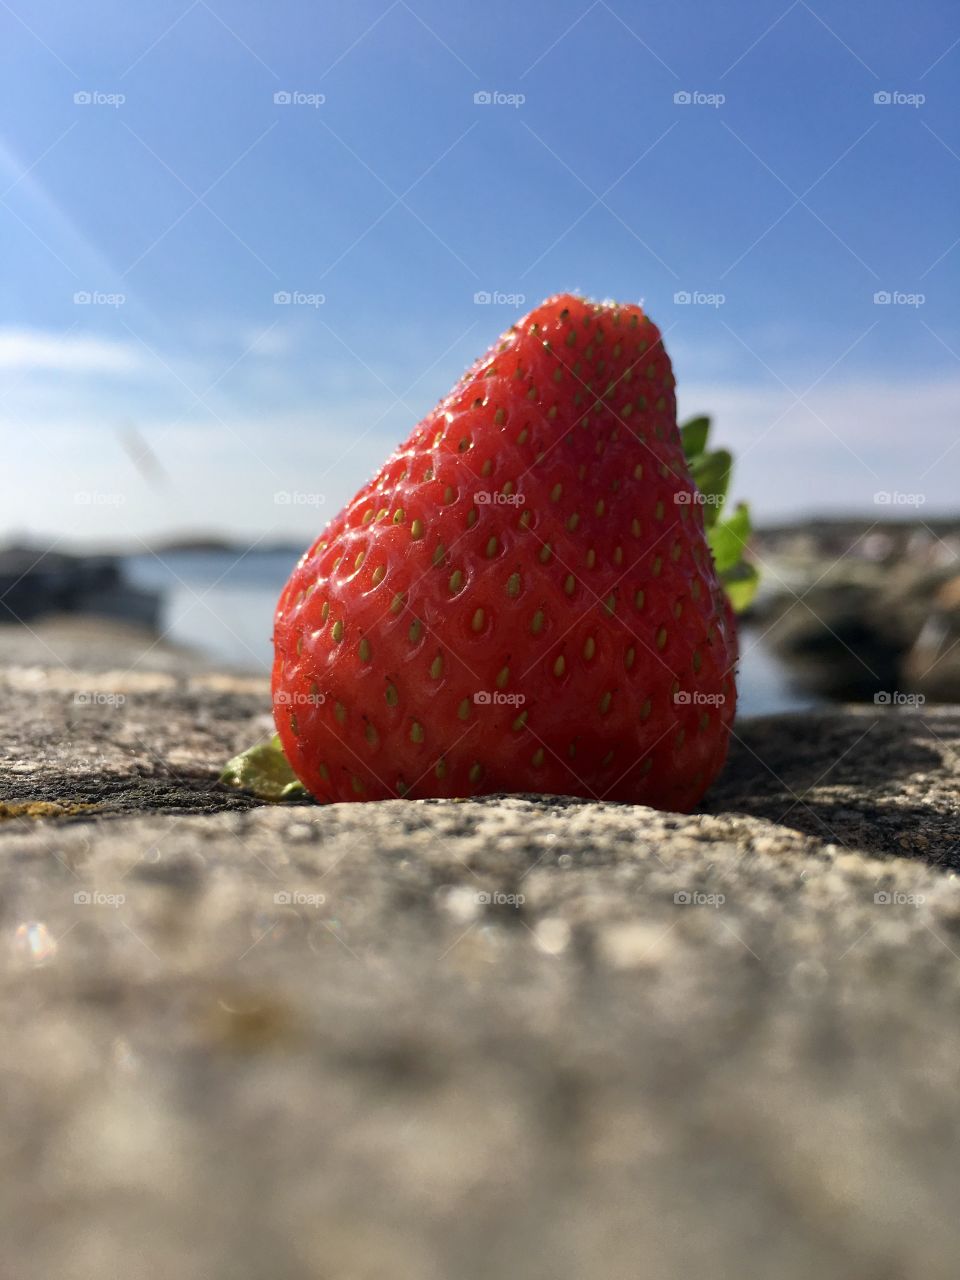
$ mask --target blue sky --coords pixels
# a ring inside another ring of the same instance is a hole
[[[735,6],[610,2],[443,4],[438,0],[363,0],[351,4],[156,0],[149,5],[12,0],[0,6],[0,244],[0,424],[8,449],[0,478],[1,532],[121,540],[181,529],[309,538],[516,314],[559,289],[645,302],[674,359],[682,412],[714,412],[718,437],[742,454],[737,486],[764,519],[825,509],[879,513],[876,492],[921,495],[926,513],[956,509],[960,344],[958,273],[960,12],[954,5],[750,0]]]

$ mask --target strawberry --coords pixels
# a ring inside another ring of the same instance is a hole
[[[673,373],[658,330],[640,308],[561,295],[543,302],[492,346],[334,519],[297,565],[280,598],[275,621],[274,709],[281,745],[295,775],[320,801],[468,796],[513,791],[556,793],[632,802],[683,811],[695,806],[722,766],[735,709],[736,628],[705,530],[705,498],[694,483],[676,418]],[[702,419],[690,425],[702,454]]]

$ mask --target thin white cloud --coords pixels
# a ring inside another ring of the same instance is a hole
[[[58,335],[43,331],[18,328],[0,328],[0,370],[52,370],[74,373],[127,373],[143,369],[143,359],[140,353],[132,344],[84,335]]]
[[[904,515],[904,510],[884,512],[876,508],[874,495],[880,491],[907,491],[921,495],[926,511],[957,509],[955,477],[960,460],[960,379],[941,376],[908,381],[872,380],[819,385],[799,404],[786,388],[701,384],[685,386],[679,396],[681,418],[703,412],[713,416],[715,442],[732,448],[735,457],[734,488],[737,496],[749,497],[757,514],[766,519],[822,510]]]
[[[960,378],[927,376],[913,381],[874,380],[822,383],[803,397],[808,416],[819,417],[849,444],[868,450],[913,449],[955,438],[960,417]],[[719,380],[715,383],[684,383],[678,387],[679,416],[706,413],[714,416],[734,442],[743,448],[765,432],[772,443],[793,438],[793,432],[805,419],[802,405],[797,405],[796,396],[784,386],[732,385]],[[796,380],[795,389],[799,394],[805,390],[801,380]],[[794,407],[802,410],[798,418],[792,417]],[[790,430],[779,427],[789,419]]]

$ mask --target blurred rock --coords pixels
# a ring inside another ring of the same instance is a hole
[[[0,623],[29,623],[40,617],[56,614],[82,614],[131,622],[155,629],[159,621],[160,597],[155,593],[133,587],[126,579],[119,559],[108,556],[75,555],[25,546],[10,546],[0,550]]]
[[[960,532],[955,524],[940,521],[935,526],[889,523],[879,528],[865,522],[843,521],[761,531],[756,538],[755,552],[763,573],[763,591],[750,619],[762,628],[769,644],[786,665],[797,689],[836,700],[872,700],[877,694],[921,693],[930,700],[960,702],[960,662],[946,659],[956,626],[938,595],[956,575],[960,560]]]
[[[905,656],[903,666],[906,687],[932,701],[946,701],[960,698],[960,574],[945,581],[935,594],[932,606],[913,644]]]

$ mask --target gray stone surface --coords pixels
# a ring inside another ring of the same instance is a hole
[[[208,670],[209,664],[202,655],[159,635],[152,628],[134,623],[80,615],[50,615],[31,621],[29,626],[0,621],[0,667],[13,667],[41,672],[51,668],[75,673],[79,684],[79,673],[113,671],[118,673],[166,672],[176,674]]]
[[[264,682],[100,663],[96,675],[13,665],[0,675],[0,925],[4,942],[0,1104],[7,1186],[0,1207],[4,1276],[200,1280],[546,1280],[776,1277],[780,1280],[954,1280],[958,1258],[956,1092],[960,1052],[959,711],[843,711],[742,723],[727,771],[699,816],[540,797],[368,805],[265,807],[217,787],[219,763],[270,727]]]

